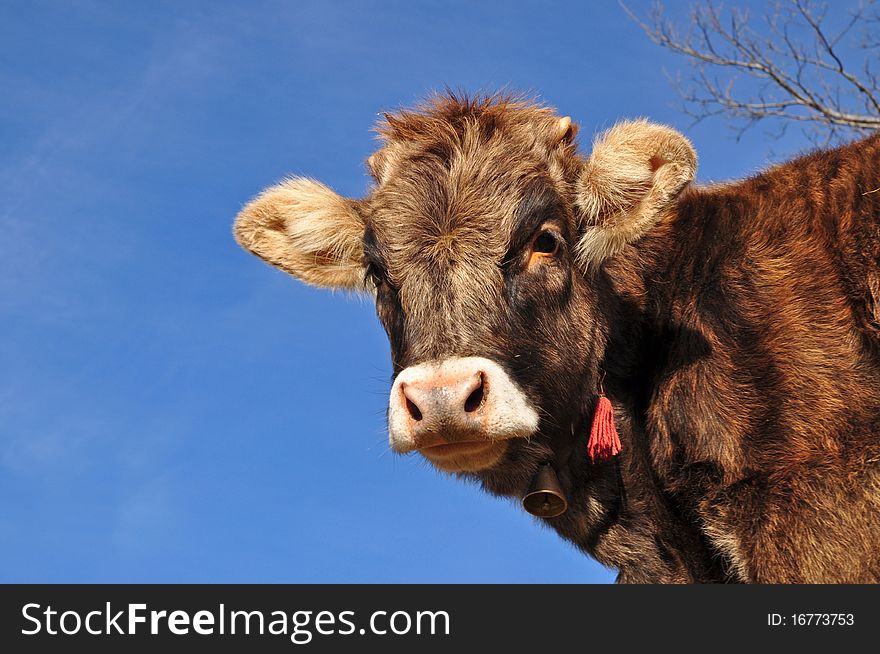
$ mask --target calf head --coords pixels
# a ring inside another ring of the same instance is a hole
[[[417,110],[388,115],[378,129],[383,145],[367,162],[375,183],[366,199],[345,199],[316,181],[296,177],[266,190],[243,209],[235,224],[236,239],[244,248],[309,284],[374,293],[378,315],[390,339],[394,377],[388,408],[389,444],[399,453],[418,451],[440,470],[477,475],[496,492],[519,492],[542,462],[551,460],[589,419],[596,397],[601,364],[611,325],[596,289],[597,272],[603,261],[620,253],[654,226],[695,172],[695,154],[685,138],[671,129],[643,121],[621,123],[596,140],[589,159],[577,154],[573,122],[535,104],[505,98],[465,99],[442,96]]]

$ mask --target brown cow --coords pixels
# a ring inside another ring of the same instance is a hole
[[[371,291],[391,343],[394,375],[388,414],[391,447],[399,452],[418,451],[438,468],[476,479],[492,494],[521,497],[544,463],[554,468],[570,508],[545,522],[629,582],[877,582],[880,570],[880,136],[795,160],[744,181],[709,187],[691,187],[697,159],[688,139],[672,129],[644,121],[622,122],[597,139],[588,159],[577,154],[572,121],[527,101],[498,97],[471,99],[443,95],[415,111],[389,115],[379,129],[384,144],[368,161],[376,185],[364,200],[345,199],[311,179],[291,179],[265,191],[239,214],[234,231],[240,245],[310,285]],[[615,458],[593,461],[586,450],[597,397],[603,388],[612,405],[623,450]]]

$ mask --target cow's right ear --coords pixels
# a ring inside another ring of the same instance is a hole
[[[236,240],[243,248],[303,281],[319,287],[364,290],[363,246],[364,224],[356,201],[342,197],[324,185],[310,179],[294,178],[267,189],[243,208],[235,220],[234,231]]]
[[[592,152],[577,180],[576,199],[583,229],[577,249],[578,260],[586,268],[594,267],[648,232],[667,211],[687,184],[693,180],[696,170],[696,153],[687,138],[672,128],[642,120],[620,122],[595,140]]]

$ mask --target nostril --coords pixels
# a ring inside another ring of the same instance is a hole
[[[421,421],[423,417],[422,412],[418,405],[410,398],[410,394],[414,391],[406,384],[402,383],[400,390],[401,398],[403,399],[408,413],[411,418],[416,421]]]
[[[416,421],[421,421],[423,416],[420,410],[417,405],[408,398],[405,398],[406,407],[410,416]]]
[[[479,384],[475,390],[471,392],[471,393],[466,400],[464,406],[465,412],[470,413],[476,411],[483,402],[484,394],[484,383],[483,374],[479,372]]]

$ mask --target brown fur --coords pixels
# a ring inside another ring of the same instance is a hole
[[[799,159],[742,182],[704,189],[688,187],[697,161],[689,142],[674,130],[642,121],[621,124],[595,142],[591,158],[581,158],[572,139],[577,128],[548,109],[510,98],[467,99],[450,96],[390,117],[379,129],[385,144],[369,161],[377,187],[362,201],[345,200],[313,182],[295,180],[269,190],[242,211],[235,232],[240,244],[311,284],[375,289],[378,314],[390,337],[395,374],[409,365],[450,356],[485,356],[501,363],[542,414],[541,425],[532,439],[511,442],[500,464],[472,475],[491,493],[521,496],[541,463],[551,460],[571,501],[568,513],[547,520],[560,534],[620,573],[620,581],[863,582],[880,580],[880,350],[880,192],[880,137]],[[590,420],[601,378],[612,401],[624,450],[612,463],[592,464],[585,455]],[[562,240],[558,252],[534,265],[529,252],[534,235],[548,228]]]
[[[880,201],[862,193],[880,178],[880,136],[831,151],[814,153],[740,183],[717,189],[685,191],[668,223],[607,268],[609,278],[636,275],[641,309],[654,330],[678,332],[677,345],[668,340],[647,416],[653,463],[665,488],[693,508],[707,534],[742,581],[777,582],[860,582],[880,580],[880,502],[876,482],[880,466],[880,364],[870,282],[880,266]],[[697,348],[701,355],[686,363],[687,351]]]

